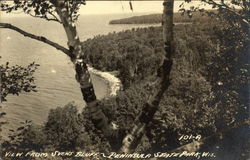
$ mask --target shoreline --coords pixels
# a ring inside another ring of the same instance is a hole
[[[102,85],[107,85],[106,89],[107,87],[106,95],[102,98],[100,99],[104,99],[116,96],[118,91],[122,89],[122,85],[120,79],[115,76],[114,73],[108,72],[98,71],[100,70],[95,69],[92,67],[88,66],[89,72],[102,80],[104,84]],[[14,129],[18,127],[18,125],[12,123],[14,121],[9,120],[8,117],[4,117],[3,119],[4,121],[8,121],[10,124],[4,125],[2,128],[2,134],[0,134],[1,138],[4,139],[8,139],[9,132],[7,131],[10,129]],[[40,120],[38,121],[33,119],[33,124],[40,125],[47,119],[43,119],[41,122]],[[4,110],[7,106],[7,104],[5,103],[1,103],[0,105],[0,109]],[[23,119],[17,119],[20,121],[24,121],[25,119],[25,118]],[[84,107],[82,109],[78,108],[78,111],[81,111]],[[49,108],[48,110],[52,109],[53,108]],[[6,112],[8,112],[7,110]],[[12,125],[10,125],[11,123]]]
[[[122,89],[122,84],[119,78],[118,78],[110,72],[104,72],[96,69],[90,66],[88,66],[88,68],[89,72],[90,72],[96,76],[102,78],[108,86],[108,95],[103,98],[107,98],[111,97],[116,96],[118,91]]]

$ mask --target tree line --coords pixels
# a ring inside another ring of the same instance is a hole
[[[151,14],[147,15],[135,16],[132,17],[120,19],[111,20],[109,23],[110,24],[158,24],[162,22],[162,14]],[[176,12],[175,14],[174,12],[174,23],[190,23],[198,21],[206,21],[208,17],[207,16],[203,16],[205,15],[204,13],[196,12],[195,12],[191,15],[187,15],[180,12]],[[215,12],[217,11],[212,11]]]

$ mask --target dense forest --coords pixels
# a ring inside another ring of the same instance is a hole
[[[160,105],[160,109],[157,113],[150,127],[155,128],[144,136],[144,139],[137,151],[150,151],[169,150],[188,142],[179,141],[177,137],[184,134],[190,134],[195,135],[199,134],[203,137],[211,135],[216,132],[248,118],[248,112],[249,100],[246,95],[249,95],[248,84],[249,86],[249,56],[247,53],[249,49],[249,35],[235,28],[229,28],[226,22],[217,20],[213,18],[197,16],[196,20],[192,25],[188,24],[175,25],[174,29],[176,46],[174,58],[173,79],[170,89],[165,95]],[[150,88],[150,84],[157,72],[163,52],[162,27],[150,27],[128,30],[117,33],[111,33],[105,36],[97,36],[84,42],[83,44],[88,62],[94,67],[104,71],[110,71],[117,70],[124,87],[124,91],[118,94],[116,98],[107,100],[102,103],[105,112],[116,125],[124,132],[130,128],[144,101],[149,98],[150,93],[154,92],[154,88]],[[224,150],[217,149],[222,157],[228,154],[225,146],[221,146]],[[235,150],[235,154],[229,155],[235,158],[239,157],[239,153]],[[246,129],[241,136],[247,138]],[[119,145],[119,139],[113,143]],[[137,104],[136,109],[133,104]],[[245,143],[245,147],[250,145]],[[236,49],[232,46],[238,46]],[[235,145],[232,141],[231,145]],[[169,138],[171,134],[171,141]]]
[[[167,91],[153,120],[149,125],[150,129],[144,134],[140,145],[136,148],[136,152],[149,152],[168,151],[192,141],[191,139],[185,140],[179,140],[180,135],[200,135],[204,137],[209,136],[223,129],[243,121],[248,118],[249,96],[249,72],[249,35],[237,28],[230,28],[227,22],[213,19],[197,21],[192,24],[183,24],[175,25],[174,29],[176,46],[175,51],[171,85],[168,92]],[[105,137],[90,120],[91,111],[87,108],[79,114],[75,105],[71,103],[50,111],[47,122],[42,126],[33,126],[29,121],[10,135],[11,141],[2,143],[5,150],[47,152],[56,150],[65,151],[80,151],[85,152],[92,151],[107,153],[119,149],[123,138],[131,128],[136,117],[140,111],[144,103],[154,91],[151,84],[156,74],[163,54],[162,27],[150,27],[148,28],[139,28],[106,35],[99,35],[82,43],[87,63],[97,69],[104,71],[118,71],[118,76],[122,82],[123,88],[116,97],[100,100],[99,106],[108,119],[109,123],[115,126],[111,132],[109,137]],[[223,160],[227,154],[233,159],[247,159],[248,155],[249,145],[245,140],[250,137],[247,133],[248,129],[244,128],[244,132],[240,135],[241,139],[234,137],[236,142],[247,148],[233,153],[227,152],[235,147],[233,142],[229,144],[223,142],[213,146],[208,150],[214,150]],[[63,156],[66,158],[71,156]]]
[[[157,24],[162,22],[162,14],[151,14],[149,15],[135,16],[127,18],[112,20],[108,23],[111,24]],[[174,12],[174,23],[188,23],[197,22],[203,20],[208,20],[204,13],[196,12],[195,12],[191,15],[184,14],[180,12],[176,12],[175,14]]]

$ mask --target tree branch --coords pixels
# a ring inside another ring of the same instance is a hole
[[[46,15],[42,16],[33,15],[33,14],[29,13],[27,14],[35,18],[40,18],[44,19],[48,21],[52,21],[57,22],[61,24],[63,23],[55,16],[55,15],[50,12],[48,12],[50,15],[54,17],[55,18],[48,18]]]
[[[203,2],[208,3],[206,4],[212,5],[225,10],[231,13],[239,18],[239,21],[240,19],[242,23],[248,26],[250,26],[250,24],[249,19],[245,19],[241,14],[234,10],[224,3],[219,4],[212,0],[203,0]]]
[[[47,12],[53,17],[54,17],[55,20],[61,24],[62,24],[62,23],[56,15],[49,11]]]
[[[38,36],[27,32],[17,27],[12,25],[13,24],[5,23],[0,23],[0,28],[5,28],[13,30],[25,36],[25,37],[29,37],[29,38],[37,40],[45,43],[61,51],[67,55],[67,56],[72,57],[72,55],[70,51],[66,48],[54,42],[53,42],[42,36]]]

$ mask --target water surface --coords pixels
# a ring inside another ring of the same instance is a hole
[[[49,110],[66,104],[73,101],[77,104],[79,109],[83,108],[85,104],[82,97],[78,84],[75,79],[75,73],[72,65],[68,57],[61,52],[48,45],[26,37],[14,31],[7,29],[0,29],[0,56],[1,54],[0,64],[10,61],[10,65],[27,65],[32,62],[35,62],[41,64],[35,74],[37,88],[38,92],[24,93],[19,96],[8,96],[3,109],[7,114],[5,117],[9,124],[4,126],[4,133],[8,130],[17,127],[20,123],[20,121],[31,120],[36,124],[41,124],[46,120]],[[126,15],[94,15],[82,16],[76,24],[79,34],[80,40],[85,40],[99,34],[107,34],[110,32],[115,32],[138,27],[145,27],[149,25],[109,25],[108,22],[113,19],[128,17],[127,13]],[[60,44],[66,47],[66,36],[62,27],[62,26],[54,22],[48,22],[44,20],[20,16],[12,16],[10,17],[1,17],[1,22],[11,23],[21,28],[34,34],[44,36],[51,40]],[[107,83],[102,79],[92,74],[92,78],[97,96],[100,99],[107,96]]]

